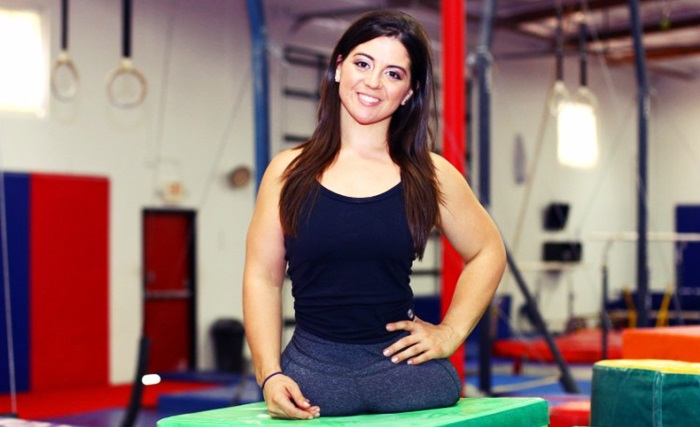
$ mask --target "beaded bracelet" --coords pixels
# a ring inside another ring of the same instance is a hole
[[[276,371],[267,376],[263,381],[261,385],[261,390],[264,390],[265,385],[268,380],[275,376],[284,373],[281,371]]]

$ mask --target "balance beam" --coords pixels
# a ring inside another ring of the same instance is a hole
[[[321,417],[311,420],[297,422],[299,426],[308,423],[321,427],[475,427],[546,427],[549,423],[549,413],[547,401],[539,398],[462,398],[456,405],[446,408],[391,414],[374,414],[339,417]],[[290,421],[270,418],[264,402],[258,402],[249,404],[214,410],[175,416],[162,419],[157,423],[157,427],[223,427],[252,425],[259,426],[290,426]]]

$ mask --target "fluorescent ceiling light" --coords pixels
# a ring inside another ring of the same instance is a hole
[[[594,167],[598,161],[599,154],[597,132],[597,119],[594,104],[572,101],[562,102],[557,118],[557,133],[558,139],[557,154],[560,164],[573,167],[584,168]]]
[[[23,113],[34,113],[42,116],[45,110],[47,80],[41,18],[39,12],[35,10],[0,8],[0,54],[3,64],[0,68],[0,110]]]

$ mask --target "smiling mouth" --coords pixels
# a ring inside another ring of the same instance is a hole
[[[359,99],[365,104],[373,105],[379,103],[379,99],[377,98],[362,94],[359,94]]]

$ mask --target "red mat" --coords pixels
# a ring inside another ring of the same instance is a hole
[[[132,385],[120,385],[118,386],[96,387],[21,393],[17,394],[17,414],[20,418],[36,420],[63,416],[105,409],[120,408],[126,408],[129,402]],[[145,387],[142,402],[142,408],[156,408],[158,397],[162,394],[203,389],[219,386],[218,384],[164,381],[159,384]],[[0,398],[0,412],[9,414],[12,410],[10,396],[4,393]]]
[[[571,363],[593,363],[602,359],[602,335],[600,329],[584,329],[559,336],[554,339],[558,349],[565,361]],[[535,339],[514,339],[498,340],[494,345],[493,352],[495,356],[513,358],[521,360],[545,362],[553,362],[554,358],[544,338]],[[618,331],[610,331],[608,335],[607,359],[618,359],[622,357],[622,333]]]
[[[550,423],[549,427],[563,427],[586,426],[590,424],[590,415],[591,407],[590,400],[582,400],[564,403],[550,408]]]

